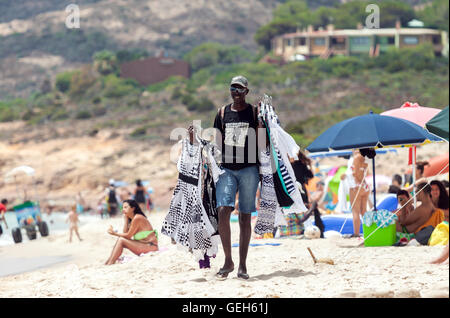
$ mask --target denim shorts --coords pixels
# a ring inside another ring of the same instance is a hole
[[[235,207],[236,193],[239,192],[239,212],[242,213],[249,214],[256,211],[255,200],[256,202],[256,194],[259,182],[259,170],[257,165],[252,166],[237,170],[231,170],[224,167],[225,173],[221,174],[216,185],[216,194],[217,208],[225,206]]]

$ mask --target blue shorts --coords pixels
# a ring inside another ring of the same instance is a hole
[[[250,214],[256,210],[255,202],[256,200],[256,194],[259,182],[259,170],[257,165],[252,166],[237,170],[232,170],[224,168],[225,173],[221,174],[216,185],[216,194],[217,208],[225,206],[235,207],[236,193],[239,192],[239,212],[247,214]]]

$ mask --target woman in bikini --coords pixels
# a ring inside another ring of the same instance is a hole
[[[353,162],[347,175],[350,189],[349,192],[350,202],[352,205],[353,225],[354,233],[352,237],[360,237],[360,217],[363,216],[367,209],[367,205],[368,199],[370,193],[370,189],[364,178],[365,178],[366,172],[368,165],[365,161],[365,157],[361,153],[358,149],[353,150]]]
[[[128,248],[132,252],[137,255],[158,250],[158,239],[156,230],[153,230],[152,226],[144,214],[135,200],[126,200],[123,204],[124,224],[123,233],[118,233],[113,230],[111,225],[107,232],[111,235],[119,237],[108,260],[106,261],[105,265],[113,265],[121,255],[124,248]]]

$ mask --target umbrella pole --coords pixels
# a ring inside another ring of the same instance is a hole
[[[376,202],[376,190],[375,173],[375,156],[372,160],[373,172],[373,190],[374,206],[374,211],[377,211]]]
[[[413,159],[412,157],[413,165],[413,172],[412,170],[413,178],[413,194],[414,202],[413,200],[414,209],[415,209],[417,205],[416,198],[416,161],[416,146],[413,146],[412,151],[413,155],[412,153]]]

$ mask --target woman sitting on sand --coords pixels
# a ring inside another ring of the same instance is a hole
[[[116,243],[109,258],[104,265],[109,265],[114,264],[121,255],[124,248],[128,248],[132,252],[137,255],[158,250],[158,239],[156,230],[153,230],[152,226],[144,214],[135,200],[125,200],[123,204],[124,224],[123,233],[118,233],[113,230],[112,226],[108,229],[108,233],[114,236],[118,236],[119,238]]]

